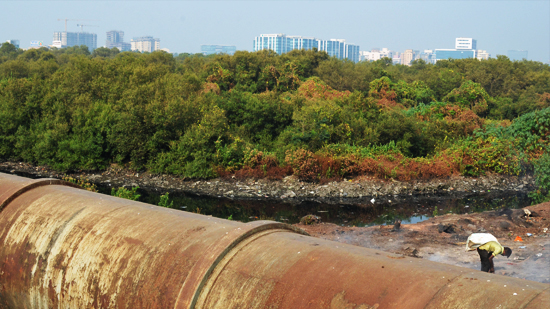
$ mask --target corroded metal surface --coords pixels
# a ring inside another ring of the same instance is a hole
[[[523,308],[537,296],[548,295],[548,285],[519,279],[495,275],[458,267],[337,243],[289,233],[280,233],[263,236],[227,255],[227,261],[221,263],[204,288],[197,304],[197,308],[394,308]],[[266,250],[266,248],[277,248],[277,250]],[[545,308],[537,304],[534,308]]]
[[[269,221],[258,221],[247,224],[173,210],[76,189],[54,180],[32,180],[0,173],[0,232],[0,308],[356,308],[481,308],[485,307],[516,308],[546,308],[549,298],[548,285],[524,280],[483,273],[471,270],[313,238],[291,226]]]

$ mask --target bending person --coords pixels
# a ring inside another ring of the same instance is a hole
[[[467,242],[467,250],[473,250],[476,248],[481,260],[481,271],[492,273],[494,273],[494,263],[493,261],[494,257],[500,254],[507,257],[511,256],[512,250],[508,247],[503,247],[496,239],[493,235],[486,233],[471,234]]]

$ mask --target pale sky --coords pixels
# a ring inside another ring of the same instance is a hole
[[[84,31],[96,33],[98,37],[98,47],[105,45],[107,31],[120,30],[125,32],[125,41],[129,42],[133,37],[150,36],[160,39],[161,48],[167,48],[174,53],[198,53],[202,44],[223,45],[235,45],[238,50],[252,51],[254,37],[263,34],[281,33],[326,39],[345,39],[347,43],[359,45],[361,50],[386,47],[394,51],[454,48],[455,37],[471,37],[477,40],[477,48],[488,51],[493,58],[499,54],[506,55],[508,50],[527,50],[529,60],[550,62],[550,0],[505,1],[501,0],[469,1],[422,1],[365,0],[361,1],[194,1],[30,1],[0,0],[0,43],[9,39],[20,39],[20,47],[28,49],[31,40],[41,40],[46,45],[52,44],[53,31],[64,31],[64,22],[57,19],[80,19],[68,21],[68,31],[76,32],[81,30],[76,24],[84,24]]]

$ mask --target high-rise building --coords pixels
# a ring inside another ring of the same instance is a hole
[[[467,50],[447,49],[436,49],[435,52],[436,57],[435,61],[453,59],[457,59],[476,58],[476,51],[474,50]]]
[[[278,54],[282,54],[291,51],[287,47],[286,42],[287,44],[286,35],[284,34],[261,34],[260,36],[255,38],[254,43],[254,51],[265,50],[272,50]]]
[[[6,42],[11,44],[15,46],[17,48],[21,47],[20,46],[20,41],[18,40],[11,39],[13,40],[7,40]]]
[[[415,57],[415,54],[413,50],[412,49],[408,49],[402,54],[401,59],[401,64],[405,65],[410,66]]]
[[[395,64],[400,64],[402,63],[401,58],[402,54],[396,53],[395,53],[392,58],[392,63]]]
[[[218,54],[222,53],[230,55],[233,55],[236,51],[236,46],[216,45],[201,45],[201,52],[203,55]]]
[[[301,50],[300,49],[310,50],[314,48],[319,48],[318,46],[319,44],[317,39],[312,37],[291,36],[287,36],[287,45],[288,51],[295,49]]]
[[[133,38],[131,41],[131,51],[148,52],[152,52],[158,50],[160,50],[160,39],[156,38],[154,38],[151,36],[143,36],[145,37],[141,37]]]
[[[106,33],[107,38],[106,41],[106,47],[110,49],[112,48],[116,48],[120,50],[121,52],[124,51],[130,51],[131,49],[131,44],[129,43],[124,42],[124,32],[122,31],[117,31],[113,30]]]
[[[359,46],[345,43],[345,40],[339,39],[322,40],[311,37],[291,36],[287,36],[284,34],[262,34],[254,39],[254,51],[265,50],[272,50],[278,54],[283,54],[295,49],[304,49],[308,50],[316,48],[320,51],[325,51],[331,56],[340,59],[348,59],[355,62],[359,62]]]
[[[65,31],[61,32],[54,32],[53,38],[53,42],[52,46],[55,47],[60,48],[76,46],[84,45],[87,46],[90,52],[97,48],[97,35],[93,33],[81,32],[68,32]]]
[[[477,45],[477,40],[470,38],[464,38],[460,37],[455,39],[455,49],[435,49],[435,62],[442,60],[455,59],[478,58],[476,51]],[[489,57],[489,54],[485,51],[481,51],[482,53],[479,57]]]
[[[359,54],[359,61],[375,61],[379,60],[383,58],[390,58],[390,60],[393,56],[393,52],[387,48],[381,48],[383,49],[375,48],[374,48],[370,51],[360,51]]]
[[[487,60],[492,56],[485,50],[477,50],[476,53],[476,58],[479,60]]]
[[[459,37],[461,38],[456,38],[455,43],[455,49],[460,50],[473,50],[477,48],[477,42],[475,39],[471,38],[465,38]]]
[[[427,63],[432,64],[436,63],[435,62],[435,52],[432,50],[424,50],[423,52],[418,55],[418,59],[421,59]]]
[[[97,48],[97,35],[93,33],[81,32],[68,32],[62,31],[64,32],[54,32],[53,38],[53,42],[52,46],[60,48],[76,46],[84,45],[87,46],[90,52]]]
[[[519,61],[524,60],[522,59],[528,60],[528,51],[526,50],[508,50],[507,53],[508,58],[513,61]]]

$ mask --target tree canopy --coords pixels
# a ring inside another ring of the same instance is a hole
[[[410,179],[448,176],[453,174],[474,175],[489,172],[516,174],[533,165],[549,151],[548,135],[550,124],[544,120],[550,109],[550,66],[534,61],[511,61],[503,56],[486,60],[469,59],[440,61],[435,65],[416,60],[411,66],[393,65],[389,59],[356,63],[329,57],[325,52],[297,50],[281,55],[268,51],[253,52],[239,51],[232,55],[179,54],[176,58],[165,52],[146,53],[120,52],[116,49],[98,48],[91,54],[85,46],[49,50],[45,48],[23,51],[8,43],[0,45],[0,159],[45,164],[60,170],[100,170],[115,162],[134,169],[173,174],[191,178],[206,178],[232,174],[259,177],[278,177],[293,173],[306,180],[317,181],[324,179],[370,175],[381,178]]]

